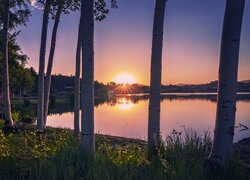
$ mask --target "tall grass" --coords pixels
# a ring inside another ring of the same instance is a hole
[[[157,158],[151,160],[147,160],[147,154],[145,142],[140,141],[133,141],[126,139],[97,135],[97,139],[95,159],[92,161],[79,152],[79,141],[73,139],[73,132],[67,130],[49,129],[46,136],[42,137],[33,132],[16,135],[6,135],[0,133],[3,145],[9,153],[5,157],[1,143],[0,156],[0,179],[92,179],[110,180],[115,179],[141,179],[145,180],[150,179],[169,179],[178,180],[195,179],[199,180],[206,179],[203,167],[204,162],[210,151],[211,147],[211,139],[208,131],[201,137],[194,131],[190,129],[186,129],[182,132],[173,131],[164,141],[158,150]],[[238,158],[236,157],[230,161],[226,171],[225,176],[220,179],[247,179],[247,170],[238,163]]]

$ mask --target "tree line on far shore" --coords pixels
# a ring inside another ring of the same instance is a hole
[[[16,59],[10,60],[11,61],[15,60],[15,62],[9,64],[10,68],[10,94],[11,98],[24,97],[33,97],[31,98],[37,97],[37,93],[38,75],[34,68],[28,68],[24,65],[20,64]],[[132,84],[121,84],[113,82],[103,83],[96,80],[94,83],[94,92],[96,97],[106,96],[109,94],[129,94],[150,93],[150,86],[136,83]],[[161,93],[217,93],[218,81],[213,81],[203,84],[177,84],[161,85]],[[64,93],[69,94],[74,93],[74,86],[75,76],[71,75],[69,76],[67,75],[55,74],[51,76],[51,87],[50,91],[52,95],[60,93]],[[247,80],[237,82],[237,92],[250,92],[250,82]],[[0,98],[2,94],[2,86],[0,87]],[[0,84],[1,86],[1,76],[0,74]],[[1,61],[0,64],[1,67]]]

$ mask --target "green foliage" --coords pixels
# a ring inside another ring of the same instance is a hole
[[[0,128],[1,130],[4,126],[5,120],[1,119],[0,120]]]
[[[17,105],[13,105],[12,111],[14,112],[18,112],[19,114],[19,122],[26,123],[34,123],[36,118],[36,110],[35,106],[30,105],[26,106],[15,104]]]
[[[107,14],[109,13],[109,10],[107,9],[107,5],[105,1],[103,0],[97,0],[96,2],[95,0],[95,4],[94,8],[95,6],[94,12],[95,18],[97,21],[101,21],[105,19]]]
[[[9,67],[10,73],[9,71],[10,79],[10,84],[11,92],[17,95],[21,95],[25,94],[29,92],[33,89],[35,81],[35,76],[33,68],[25,68],[25,66],[28,60],[28,56],[24,54],[21,50],[21,48],[17,42],[17,37],[19,33],[20,32],[15,32],[9,35],[8,49],[9,53]],[[2,39],[1,32],[2,32],[0,29],[0,46],[2,43]],[[0,68],[2,68],[2,63],[0,60]],[[0,50],[0,58],[2,57],[2,53]],[[0,74],[0,82],[2,78],[2,74]]]
[[[173,177],[173,179],[205,179],[203,168],[203,164],[208,155],[210,151],[211,145],[211,139],[208,133],[205,133],[204,138],[199,137],[197,133],[191,130],[186,130],[184,127],[184,133],[173,130],[171,134],[167,138],[165,142],[165,146],[161,149],[162,157],[168,162],[172,162],[168,164],[168,172],[170,177]]]
[[[80,10],[81,4],[81,0],[51,0],[50,13],[52,19],[55,19],[57,12],[61,7],[63,9],[61,9],[64,14],[70,14],[70,12]],[[95,0],[94,11],[95,20],[97,21],[101,21],[104,20],[109,13],[109,9],[105,0]],[[111,0],[111,8],[114,9],[118,8],[117,1],[115,0]],[[45,6],[45,0],[38,0],[38,5]]]
[[[159,149],[157,157],[151,161],[146,160],[147,154],[145,150],[146,146],[145,142],[122,138],[97,135],[96,140],[96,149],[95,160],[92,161],[83,155],[79,149],[79,139],[74,139],[72,130],[56,129],[47,128],[46,134],[38,134],[31,126],[31,130],[18,134],[11,134],[7,135],[0,131],[0,179],[8,178],[9,179],[102,179],[106,180],[113,179],[169,179],[173,180],[192,179],[206,179],[203,169],[203,164],[211,147],[211,139],[208,132],[202,138],[191,130],[186,130],[182,132],[173,131]],[[239,164],[239,158],[236,156],[229,164],[226,170],[226,175],[223,179],[246,179],[246,169]]]
[[[30,71],[30,69],[19,66],[16,66],[14,70],[14,67],[11,67],[11,84],[12,92],[20,96],[25,95],[32,90],[34,86],[34,82],[35,78],[32,75]]]
[[[0,153],[1,157],[9,157],[10,155],[10,148],[8,140],[4,133],[3,134],[2,130],[0,130]]]
[[[35,131],[31,130],[15,135],[12,134],[6,135],[1,132],[3,137],[6,139],[5,144],[7,143],[10,148],[9,154],[12,158],[29,159],[39,159],[47,157],[52,156],[59,152],[65,147],[69,146],[73,146],[74,142],[72,133],[71,133],[67,130],[61,130],[59,134],[56,129],[49,129],[47,133],[48,135],[40,134]],[[0,159],[2,156],[2,154],[0,154]]]
[[[10,19],[9,26],[10,30],[12,30],[19,25],[26,25],[26,23],[28,19],[30,16],[30,11],[27,5],[29,2],[29,0],[11,0],[10,3],[10,9],[9,13]],[[4,8],[4,3],[0,3],[0,29],[2,29],[2,23]]]
[[[9,17],[10,17],[9,23],[8,44],[9,67],[9,68],[11,92],[20,95],[24,94],[28,92],[33,88],[34,84],[34,79],[31,74],[29,69],[25,68],[25,64],[27,63],[28,57],[28,56],[24,54],[21,50],[21,48],[17,42],[17,37],[20,32],[21,31],[15,31],[17,26],[22,25],[26,25],[27,20],[30,16],[30,11],[28,5],[31,2],[28,0],[11,0],[10,3]],[[4,7],[4,3],[0,3],[0,47],[2,43],[2,33],[3,23]],[[2,55],[1,53],[3,52],[0,52],[0,60]],[[1,67],[1,60],[0,62],[0,69]],[[0,82],[1,80],[1,73],[0,75]]]
[[[17,111],[12,111],[12,119],[16,122],[20,122],[21,118],[20,113]]]
[[[128,146],[126,148],[119,146],[113,146],[110,144],[105,142],[101,144],[100,144],[98,148],[98,151],[102,152],[102,154],[105,154],[110,161],[117,165],[130,165],[128,164],[135,165],[139,165],[148,163],[147,159],[145,157],[144,153],[142,149],[139,145],[136,144]]]

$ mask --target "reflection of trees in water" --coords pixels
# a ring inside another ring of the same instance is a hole
[[[139,102],[146,101],[148,100],[149,96],[148,94],[143,94],[139,95],[119,95],[109,98],[103,98],[105,99],[97,98],[95,100],[95,107],[98,107],[103,105],[106,104],[113,107],[113,106],[118,105],[122,103],[129,103],[138,104]],[[194,100],[209,101],[215,103],[217,98],[216,94],[166,94],[162,94],[162,98],[161,100],[162,102],[166,100],[171,101],[185,101],[190,100],[190,101]],[[23,104],[16,104],[12,106],[13,110],[14,111],[19,112],[20,116],[23,117],[27,117],[36,118],[37,110],[37,106],[35,105],[24,106]],[[61,115],[65,113],[72,112],[73,114],[73,103],[67,103],[65,104],[57,104],[54,106],[50,106],[49,109],[49,115],[54,115],[58,114]],[[249,102],[250,102],[250,94],[238,94],[237,99],[238,101]],[[1,115],[1,110],[0,113]]]
[[[214,103],[217,102],[217,94],[163,94],[162,96],[162,100],[178,101],[197,100],[207,101],[214,102]],[[237,101],[241,101],[250,102],[250,94],[238,94],[237,97]]]
[[[57,104],[53,106],[50,106],[49,109],[48,114],[51,115],[56,115],[54,114],[62,115],[64,113],[72,112],[72,113],[74,112],[74,108],[73,103],[66,103],[62,104]]]
[[[217,95],[215,94],[162,94],[161,97],[161,101],[167,100],[172,101],[184,101],[191,100],[189,101],[196,100],[207,101],[216,102],[217,100]],[[116,97],[114,97],[114,100],[110,100],[108,101],[117,102],[118,99],[119,101],[119,98],[126,98],[127,101],[131,101],[132,103],[136,104],[140,101],[147,101],[149,98],[149,94],[142,94],[140,95],[119,95]],[[238,94],[237,97],[237,101],[241,101],[250,102],[250,94]],[[110,103],[108,102],[107,102],[108,104]],[[113,104],[115,105],[117,103]]]
[[[216,94],[202,95],[189,95],[182,94],[178,95],[162,95],[162,101],[166,100],[173,101],[191,101],[196,100],[207,101],[216,102],[217,100],[217,96]]]

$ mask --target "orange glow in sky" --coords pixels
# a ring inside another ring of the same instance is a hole
[[[136,83],[136,82],[135,78],[131,75],[127,73],[122,73],[124,74],[120,74],[114,78],[114,82],[120,84],[132,84]]]

